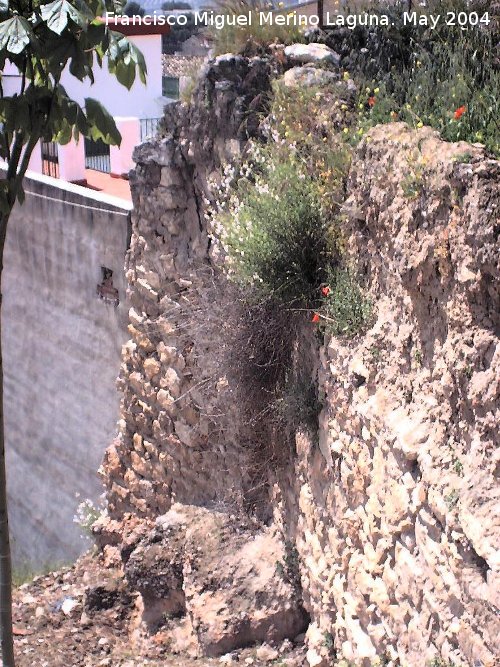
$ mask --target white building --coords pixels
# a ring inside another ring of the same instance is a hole
[[[147,80],[145,85],[137,78],[129,91],[108,72],[106,63],[94,69],[94,84],[89,81],[80,82],[66,70],[63,74],[61,81],[71,98],[83,106],[86,97],[92,97],[100,101],[113,117],[122,136],[122,142],[120,147],[106,145],[85,139],[62,146],[51,142],[41,142],[40,147],[35,149],[29,166],[30,170],[99,189],[109,189],[102,186],[104,180],[95,171],[117,177],[125,176],[133,166],[132,153],[134,147],[155,132],[159,120],[163,115],[164,106],[172,100],[162,95],[163,66],[162,61],[162,35],[168,33],[169,25],[126,25],[124,21],[117,18],[112,21],[112,29],[126,35],[143,54],[147,69]],[[20,85],[19,72],[8,62],[1,75],[5,95],[12,95]],[[120,189],[115,194],[122,194]]]

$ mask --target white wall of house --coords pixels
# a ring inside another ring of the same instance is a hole
[[[143,54],[147,69],[147,82],[144,86],[138,76],[130,91],[120,84],[109,72],[105,63],[102,69],[97,66],[94,70],[95,81],[93,85],[89,81],[81,82],[76,79],[66,70],[63,74],[61,82],[70,96],[83,106],[86,97],[92,97],[100,101],[114,118],[122,137],[121,147],[110,147],[111,174],[126,174],[133,167],[132,154],[134,147],[140,143],[140,119],[163,117],[164,106],[170,101],[162,96],[162,35],[140,35],[128,37]],[[79,181],[85,179],[85,161],[84,142],[82,137],[78,143],[73,141],[64,146],[58,146],[59,166],[59,178],[68,181]],[[7,62],[2,73],[2,82],[5,95],[11,95],[19,90],[21,78],[16,67]],[[42,173],[41,147],[40,143],[34,150],[29,166],[32,171]]]
[[[43,173],[42,168],[42,160],[41,145],[39,142],[33,151],[29,164],[29,170],[39,173]]]
[[[85,163],[84,140],[81,136],[78,142],[72,141],[64,146],[58,145],[59,167],[59,178],[68,181],[79,181],[85,179]]]
[[[137,76],[130,92],[109,74],[106,64],[102,68],[94,67],[94,73],[95,81],[93,85],[88,81],[80,82],[67,71],[63,73],[61,82],[71,97],[83,105],[85,97],[92,97],[100,101],[113,116],[146,118],[163,116],[163,106],[167,101],[162,95],[162,40],[161,35],[145,35],[143,36],[132,36],[127,38],[140,49],[144,56],[148,72],[146,85],[142,84]]]
[[[133,117],[125,118],[116,117],[115,121],[122,136],[122,141],[120,147],[114,146],[110,146],[110,151],[111,173],[119,175],[126,174],[133,168],[134,164],[132,157],[133,150],[140,142],[140,124],[138,119]]]

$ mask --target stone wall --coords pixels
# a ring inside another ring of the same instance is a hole
[[[373,307],[373,321],[368,331],[351,341],[333,338],[322,349],[320,379],[327,398],[320,419],[319,447],[303,435],[298,437],[298,460],[282,490],[283,523],[297,543],[306,605],[314,621],[308,630],[310,665],[330,664],[324,635],[329,632],[340,655],[357,663],[383,656],[412,667],[424,666],[437,657],[454,664],[493,665],[499,652],[500,545],[498,423],[500,412],[499,278],[500,274],[498,232],[500,163],[486,158],[480,148],[443,142],[427,127],[415,133],[402,124],[375,127],[359,149],[349,177],[349,198],[344,209],[350,220],[349,254],[367,283]]]
[[[207,180],[222,162],[236,156],[245,140],[257,131],[258,113],[262,111],[270,84],[270,68],[267,62],[257,58],[250,61],[239,56],[221,56],[208,68],[191,106],[177,104],[168,106],[161,140],[143,144],[135,152],[137,167],[131,178],[134,205],[132,242],[127,261],[127,274],[131,306],[129,331],[132,338],[124,347],[120,386],[123,393],[120,435],[107,453],[103,468],[111,516],[120,516],[128,510],[143,516],[167,511],[174,500],[195,504],[225,503],[240,495],[245,485],[245,451],[228,433],[221,433],[215,403],[219,379],[213,358],[205,353],[217,340],[207,340],[206,304],[216,295],[217,273],[209,260],[210,244],[203,213],[204,199],[208,194]],[[212,336],[217,337],[217,330],[211,327]]]
[[[367,666],[377,657],[394,665],[423,666],[435,657],[458,664],[491,665],[499,651],[498,592],[498,446],[499,345],[498,161],[488,160],[480,147],[444,143],[427,127],[415,133],[401,123],[373,129],[357,151],[350,175],[346,205],[348,252],[368,290],[374,315],[367,331],[350,340],[326,340],[320,354],[319,384],[326,397],[317,439],[304,432],[297,435],[297,458],[268,480],[273,492],[268,497],[277,530],[300,574],[303,603],[312,620],[307,635],[309,665],[334,665],[334,654]],[[108,452],[103,468],[112,517],[119,519],[129,512],[149,517],[167,512],[172,504],[214,506],[232,512],[239,497],[249,495],[248,452],[228,427],[227,412],[238,409],[221,390],[221,369],[216,365],[218,340],[211,321],[205,321],[209,301],[217,313],[224,295],[212,262],[203,212],[204,198],[211,199],[206,180],[222,161],[240,153],[240,141],[256,130],[255,115],[269,84],[266,62],[223,56],[210,65],[190,109],[177,105],[166,120],[164,139],[139,148],[133,187],[135,208],[133,237],[127,272],[132,306],[129,329],[132,338],[124,349],[121,383],[123,398],[120,436]]]
[[[15,565],[28,562],[34,569],[74,559],[88,544],[81,539],[81,529],[72,521],[77,505],[85,498],[97,499],[102,490],[96,471],[115,430],[119,412],[119,400],[115,385],[119,367],[121,346],[126,338],[127,305],[123,264],[130,234],[129,206],[127,202],[44,176],[32,175],[26,179],[26,203],[15,208],[9,223],[3,280],[2,328],[5,388],[5,420],[11,530]],[[97,297],[97,285],[102,282],[102,267],[110,268],[120,302],[118,306]]]

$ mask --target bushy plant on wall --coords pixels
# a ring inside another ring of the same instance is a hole
[[[324,109],[333,108],[344,114],[336,91],[314,88],[290,90],[276,83],[269,113],[261,125],[266,141],[250,143],[240,163],[227,165],[212,186],[216,200],[209,217],[214,253],[219,258],[234,292],[231,334],[228,369],[242,403],[247,405],[247,422],[251,427],[260,460],[282,460],[293,453],[294,434],[300,426],[314,433],[321,405],[316,379],[317,348],[324,334],[351,336],[361,331],[367,320],[368,302],[345,255],[340,211],[346,196],[346,179],[350,162],[350,146],[339,136],[337,122],[323,116]],[[332,105],[325,104],[325,96],[331,96]]]

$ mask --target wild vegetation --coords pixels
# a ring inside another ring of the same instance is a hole
[[[416,11],[446,15],[447,11],[477,15],[477,24],[462,25],[457,21],[453,25],[442,20],[434,30],[424,26],[401,23],[401,5],[370,8],[372,14],[378,11],[389,15],[390,26],[357,26],[351,31],[332,29],[311,37],[316,41],[323,41],[341,54],[348,74],[361,86],[357,107],[359,119],[348,136],[351,143],[357,142],[367,129],[373,125],[401,120],[416,128],[427,125],[437,129],[445,140],[479,142],[495,155],[500,155],[500,125],[497,108],[500,91],[500,62],[497,54],[499,38],[499,21],[491,4],[485,0],[471,2],[448,0],[440,3],[434,0],[425,8],[417,7]],[[305,41],[304,30],[294,26],[262,26],[255,19],[250,26],[229,26],[213,31],[215,54],[264,50],[271,44]],[[230,15],[269,10],[269,3],[252,0],[221,0],[220,11]],[[357,2],[356,11],[363,11]]]
[[[370,315],[370,305],[345,255],[341,209],[346,196],[346,179],[350,163],[351,148],[341,136],[345,113],[341,98],[346,89],[288,88],[278,80],[274,86],[270,108],[261,125],[264,141],[252,141],[240,164],[228,164],[214,187],[217,201],[209,219],[215,251],[223,256],[232,296],[223,362],[238,397],[245,427],[250,427],[252,448],[256,453],[256,477],[260,466],[283,463],[293,456],[295,431],[302,426],[315,434],[321,404],[314,371],[315,350],[324,333],[346,336],[356,335],[362,330]]]
[[[219,187],[218,211],[213,222],[214,239],[221,242],[230,278],[245,288],[254,302],[272,299],[282,309],[305,313],[309,320],[320,321],[326,329],[333,328],[338,332],[355,331],[332,318],[331,298],[336,289],[344,289],[347,281],[336,278],[337,274],[345,276],[340,209],[345,197],[345,181],[349,164],[349,147],[336,133],[325,130],[333,119],[328,109],[342,113],[338,96],[333,89],[329,94],[330,107],[324,100],[325,92],[313,87],[309,89],[288,89],[277,82],[270,113],[262,127],[269,140],[267,145],[252,143],[242,164],[227,167]],[[330,317],[322,310],[329,302]]]
[[[482,22],[469,26],[451,25],[442,20],[434,30],[420,26],[401,26],[396,19],[397,9],[383,10],[395,13],[394,27],[356,28],[346,38],[333,31],[326,36],[326,43],[347,54],[348,72],[360,85],[358,104],[358,120],[348,138],[355,143],[368,128],[381,123],[403,121],[416,128],[428,125],[438,130],[446,141],[465,141],[482,143],[494,155],[500,155],[500,126],[497,109],[500,90],[500,62],[497,55],[498,33],[498,22],[489,3],[480,0],[470,3],[458,2],[431,3],[427,10],[445,15],[447,10],[470,12],[475,12]]]
[[[258,17],[259,11],[269,11],[283,4],[262,0],[220,0],[215,4],[220,13],[230,17],[237,17],[241,15],[251,16],[251,20],[248,25],[233,25],[229,22],[221,29],[211,29],[211,35],[214,46],[214,54],[218,55],[226,53],[246,53],[258,51],[265,51],[270,44],[275,43],[291,44],[305,41],[303,30],[294,26],[279,26],[259,23]]]
[[[280,448],[291,433],[302,423],[313,427],[321,404],[314,382],[312,364],[296,362],[307,358],[306,349],[326,335],[355,336],[366,327],[374,307],[346,254],[342,206],[346,198],[346,181],[352,150],[373,125],[401,120],[418,129],[425,124],[437,128],[445,139],[483,142],[492,153],[498,153],[498,121],[495,113],[498,96],[498,65],[493,58],[495,34],[483,26],[466,31],[442,24],[434,33],[418,27],[374,29],[359,27],[352,31],[330,31],[313,38],[325,42],[340,53],[346,66],[340,71],[338,83],[321,86],[288,88],[276,81],[269,111],[261,126],[264,141],[252,142],[240,164],[227,165],[217,185],[217,203],[211,221],[214,244],[224,256],[228,277],[237,291],[235,302],[240,308],[232,323],[230,365],[244,401],[253,407],[252,426],[263,442],[274,442],[273,457]],[[270,44],[298,41],[295,28],[284,27],[282,35],[253,23],[247,27],[228,26],[214,33],[216,52],[266,52]],[[408,200],[415,198],[422,188],[423,166],[416,160],[402,186]],[[239,0],[223,3],[221,11],[236,14],[265,8],[257,3]],[[308,407],[302,415],[297,408],[299,402]]]

